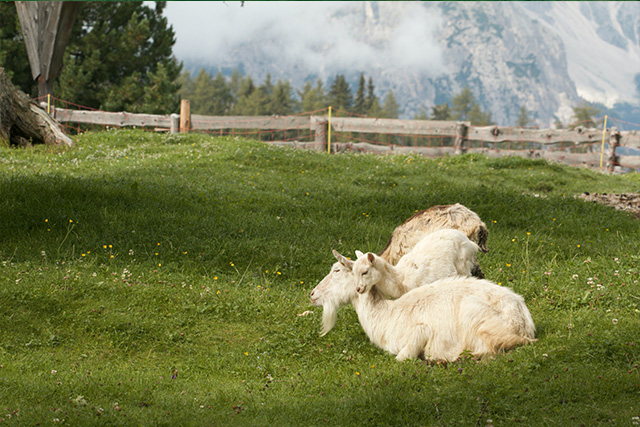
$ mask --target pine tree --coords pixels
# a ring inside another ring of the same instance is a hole
[[[494,124],[491,120],[491,112],[482,111],[480,107],[476,102],[472,91],[466,86],[463,90],[451,99],[451,119],[463,121],[470,121],[472,124],[480,126]]]
[[[338,74],[331,85],[329,92],[327,96],[329,104],[335,109],[339,109],[345,111],[350,111],[352,104],[352,99],[350,87],[346,81],[344,75]]]
[[[377,97],[374,97],[371,103],[371,105],[368,111],[367,115],[371,117],[380,118],[384,117],[384,113],[383,110],[380,105],[379,101]]]
[[[296,102],[293,96],[293,90],[289,81],[284,82],[279,79],[275,86],[273,87],[269,103],[268,114],[275,115],[287,115],[293,113],[297,107]]]
[[[257,89],[251,77],[247,76],[240,81],[237,94],[235,98],[235,102],[232,110],[232,114],[237,115],[249,115],[250,106],[251,98]]]
[[[237,98],[240,85],[242,81],[242,76],[237,68],[235,69],[234,69],[230,77],[229,87],[230,87],[233,98]]]
[[[449,108],[449,104],[445,102],[445,103],[433,106],[432,111],[431,120],[437,120],[444,121],[451,120],[451,113]]]
[[[208,72],[202,67],[195,79],[193,93],[190,103],[190,110],[192,114],[212,115],[214,110],[214,90],[212,78]]]
[[[588,128],[595,127],[596,123],[593,117],[600,113],[599,109],[591,105],[585,103],[583,104],[572,108],[574,113],[574,122],[573,127],[580,125]]]
[[[239,89],[240,97],[238,98],[236,112],[241,115],[255,116],[271,114],[269,111],[270,107],[271,95],[273,90],[273,86],[270,74],[267,74],[263,83],[258,87],[254,87],[252,80],[248,76],[249,82],[241,84]]]
[[[302,89],[297,91],[300,101],[300,107],[303,112],[312,112],[324,109],[326,107],[323,83],[319,77],[314,88],[311,83],[312,82],[306,81]]]
[[[371,76],[368,80],[367,88],[367,92],[365,104],[365,110],[367,114],[372,115],[372,112],[375,112],[379,114],[379,105],[375,106],[374,107],[374,103],[378,102],[375,93],[375,88]],[[378,116],[373,116],[376,117]]]
[[[358,88],[354,99],[354,103],[353,112],[357,114],[364,115],[367,113],[367,101],[365,92],[366,90],[366,81],[363,73],[361,73],[360,76]]]
[[[271,77],[270,73],[268,73],[265,78],[264,82],[263,83],[259,88],[259,90],[263,92],[262,93],[268,97],[270,96],[273,88],[273,85],[271,81]]]
[[[146,99],[151,100],[150,94],[154,89],[145,89],[148,85],[156,90],[171,90],[181,71],[181,66],[171,52],[176,39],[174,31],[162,14],[167,2],[155,2],[155,9],[142,2],[85,2],[76,19],[65,54],[63,70],[54,85],[54,93],[57,97],[90,107],[124,111],[129,108],[145,109],[139,105]],[[154,80],[161,73],[173,84],[158,86]],[[175,112],[176,104],[172,103],[164,106],[163,113]],[[158,70],[160,63],[165,69]],[[167,94],[157,95],[163,97]]]
[[[226,79],[220,70],[211,82],[212,86],[212,110],[210,114],[219,116],[220,115],[225,115],[229,114],[233,98],[230,86],[228,84]]]
[[[461,92],[454,96],[451,100],[451,118],[462,121],[469,120],[469,116],[475,104],[475,100],[472,91],[468,87],[464,87]]]
[[[194,92],[194,82],[191,75],[191,72],[187,70],[183,70],[179,76],[177,82],[180,86],[177,92],[178,98],[183,99],[192,100]]]
[[[399,112],[399,105],[397,102],[392,90],[389,90],[385,98],[382,110],[383,110],[383,116],[387,118],[398,118]]]
[[[172,80],[164,63],[159,63],[155,72],[151,71],[148,74],[149,84],[143,87],[143,96],[141,102],[136,105],[131,107],[131,111],[135,112],[155,114],[161,114],[166,113],[167,109],[172,108],[168,111],[179,112],[180,99],[177,95],[179,84],[177,81]]]
[[[472,125],[481,126],[488,126],[494,124],[491,119],[491,112],[486,112],[481,110],[480,106],[476,103],[474,103],[470,112],[469,112],[467,120],[469,120]]]
[[[530,124],[531,120],[530,120],[526,109],[523,105],[520,108],[520,113],[518,118],[516,122],[516,126],[519,127],[526,127]]]

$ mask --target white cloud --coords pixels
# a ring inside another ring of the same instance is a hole
[[[177,40],[173,51],[179,59],[188,59],[210,64],[233,63],[234,48],[249,42],[263,53],[274,67],[278,67],[280,61],[287,64],[295,63],[308,70],[317,70],[321,74],[326,73],[356,71],[368,71],[374,68],[413,70],[429,74],[434,74],[442,71],[441,51],[434,34],[441,20],[435,9],[418,2],[381,2],[378,6],[380,14],[396,14],[398,18],[393,25],[385,27],[386,33],[377,35],[378,27],[365,24],[364,2],[246,2],[242,8],[239,2],[187,2],[169,1],[165,14],[176,33]],[[354,27],[354,22],[358,23],[366,28]],[[389,16],[379,16],[381,21]]]

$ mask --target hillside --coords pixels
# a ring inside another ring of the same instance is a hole
[[[183,425],[431,425],[630,425],[640,414],[640,325],[638,220],[631,214],[574,197],[582,193],[628,193],[639,187],[639,174],[611,176],[536,160],[509,158],[493,160],[474,155],[433,159],[405,156],[339,155],[279,148],[254,141],[190,134],[177,136],[138,131],[119,130],[79,135],[73,148],[0,149],[0,357],[0,422],[10,425]],[[416,211],[437,204],[461,203],[478,213],[489,229],[488,252],[478,258],[486,277],[523,295],[536,323],[538,342],[490,358],[431,365],[418,360],[401,362],[370,344],[351,308],[340,310],[336,327],[327,336],[319,337],[322,309],[309,305],[309,293],[333,264],[332,248],[352,257],[355,250],[381,250],[392,230]]]
[[[521,106],[525,106],[537,123],[545,128],[559,120],[569,124],[573,118],[572,108],[586,101],[601,104],[603,109],[619,107],[617,118],[630,120],[624,115],[634,109],[628,105],[622,110],[622,104],[638,105],[635,77],[640,61],[640,9],[636,2],[330,2],[307,13],[293,5],[279,15],[272,6],[247,4],[241,14],[230,8],[215,11],[226,21],[225,26],[233,24],[240,29],[213,53],[179,57],[192,72],[204,67],[215,73],[220,68],[229,73],[236,68],[260,81],[269,73],[275,79],[290,80],[294,87],[301,88],[305,81],[319,78],[329,82],[338,73],[344,73],[355,89],[360,71],[372,77],[381,96],[391,89],[403,108],[402,117],[412,117],[419,109],[448,101],[465,86],[470,87],[483,109],[491,111],[493,120],[500,125],[510,125],[516,122]]]

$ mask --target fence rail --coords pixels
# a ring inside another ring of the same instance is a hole
[[[331,117],[323,110],[314,114],[290,116],[217,116],[191,115],[183,122],[178,114],[167,115],[135,114],[124,112],[87,111],[61,108],[53,108],[50,114],[59,122],[119,127],[130,126],[147,127],[159,131],[177,132],[186,131],[214,132],[221,135],[241,135],[263,139],[268,134],[272,143],[335,152],[363,152],[420,154],[431,157],[466,153],[480,153],[489,157],[519,156],[593,167],[605,166],[609,171],[620,170],[640,170],[640,125],[636,125],[638,130],[619,130],[614,126],[605,130],[578,126],[573,129],[535,129],[495,126],[473,127],[469,122],[389,119],[358,117]],[[329,124],[332,132],[331,141],[327,138]],[[181,128],[180,123],[189,123],[188,129]]]

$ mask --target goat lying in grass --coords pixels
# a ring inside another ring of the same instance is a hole
[[[380,258],[369,252],[354,262],[347,260],[341,261],[350,264],[356,279],[355,289],[344,290],[349,295],[365,333],[375,345],[394,354],[399,361],[409,358],[422,358],[428,360],[454,361],[459,358],[463,351],[468,351],[475,357],[493,354],[535,341],[535,325],[523,298],[508,288],[499,286],[487,280],[456,277],[444,279],[408,292],[396,300],[387,300],[377,287],[385,277],[385,272],[378,270]]]
[[[378,288],[385,296],[395,299],[412,289],[428,284],[444,278],[455,276],[471,276],[475,267],[478,248],[477,244],[468,239],[462,232],[452,229],[437,230],[424,236],[412,249],[403,256],[395,266],[379,257],[380,261],[379,267],[385,271],[387,279],[379,283]],[[363,254],[357,250],[356,254],[359,259]]]
[[[425,235],[441,229],[456,229],[461,231],[472,241],[477,244],[482,252],[488,252],[487,244],[488,232],[485,224],[475,212],[460,204],[452,205],[438,205],[416,213],[394,230],[386,246],[378,255],[394,265],[422,239]],[[477,261],[472,275],[481,278],[485,278]]]
[[[462,233],[456,230],[441,230],[424,237],[395,267],[385,262],[391,278],[380,284],[379,289],[384,295],[393,298],[399,297],[410,290],[450,276],[470,276],[478,248],[476,244],[472,242]],[[324,335],[330,331],[335,324],[339,308],[350,303],[349,289],[354,287],[356,279],[351,269],[352,262],[333,250],[334,255],[338,261],[332,267],[330,272],[314,289],[311,293],[312,305],[323,305],[323,328],[321,334]]]

